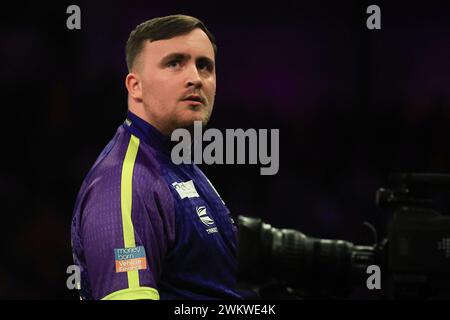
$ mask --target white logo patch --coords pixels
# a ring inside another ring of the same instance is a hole
[[[199,197],[193,182],[194,181],[190,180],[186,182],[176,182],[172,183],[172,185],[178,193],[181,199]]]
[[[205,206],[201,206],[196,208],[197,213],[200,219],[206,226],[210,226],[210,225],[214,224],[214,220],[207,215],[206,208]]]
[[[207,211],[205,206],[200,206],[196,208],[196,210],[197,214],[203,224],[211,228],[206,229],[207,233],[209,234],[218,232],[218,231],[217,227],[210,227],[215,223],[213,219],[209,216],[208,217]]]

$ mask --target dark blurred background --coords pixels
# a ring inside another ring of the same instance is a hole
[[[70,222],[76,196],[85,175],[102,149],[113,135],[126,114],[125,63],[124,46],[130,32],[138,23],[157,16],[180,13],[196,16],[205,22],[218,41],[216,104],[210,126],[218,128],[255,128],[280,129],[280,170],[276,176],[260,176],[259,165],[215,165],[202,167],[233,213],[257,216],[277,227],[294,228],[314,237],[339,238],[361,243],[367,240],[361,227],[362,222],[369,221],[383,232],[388,214],[375,206],[375,191],[385,184],[389,172],[407,171],[448,173],[450,169],[450,6],[445,2],[401,2],[391,3],[351,1],[296,1],[247,4],[243,2],[143,1],[101,2],[81,1],[53,3],[25,1],[3,6],[1,17],[0,83],[2,107],[2,164],[0,174],[2,230],[0,265],[0,299],[78,299],[77,293],[66,289],[66,267],[72,263],[70,240]],[[381,30],[366,29],[366,7],[377,3],[381,9]],[[66,8],[73,3],[81,7],[81,30],[68,30]]]

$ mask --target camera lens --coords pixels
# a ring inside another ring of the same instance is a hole
[[[309,295],[326,296],[332,296],[348,294],[355,282],[362,281],[367,266],[373,263],[374,255],[374,248],[366,246],[356,246],[351,242],[340,240],[332,240],[309,237],[297,230],[275,228],[259,219],[240,216],[238,220],[239,232],[239,245],[238,256],[240,275],[243,278],[255,281],[271,278],[279,279],[291,287],[303,290]]]

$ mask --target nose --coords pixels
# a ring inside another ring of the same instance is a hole
[[[202,84],[202,80],[198,71],[197,66],[194,65],[189,68],[188,67],[186,83],[186,87],[190,87],[193,86],[196,88],[201,88]]]

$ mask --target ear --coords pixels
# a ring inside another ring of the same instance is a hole
[[[133,72],[130,72],[126,77],[125,81],[125,85],[128,91],[130,97],[133,99],[141,101],[142,99],[142,84],[140,78],[138,74]]]

